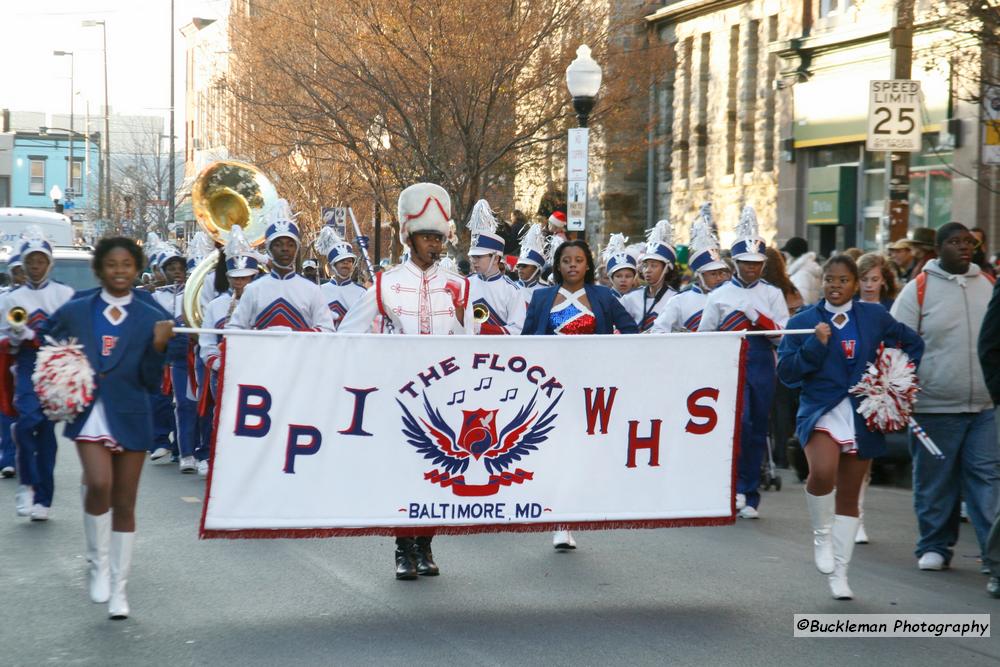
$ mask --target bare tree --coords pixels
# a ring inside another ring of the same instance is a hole
[[[446,0],[331,0],[327,1],[263,0],[254,3],[251,17],[237,12],[230,19],[234,57],[229,89],[238,101],[240,122],[238,150],[265,165],[291,164],[299,154],[342,195],[372,197],[394,218],[394,199],[401,188],[423,179],[441,184],[453,196],[453,217],[460,226],[476,199],[512,189],[513,175],[523,162],[537,159],[535,148],[562,139],[572,121],[563,76],[578,44],[593,44],[597,58],[615,59],[607,47],[611,26],[606,3],[577,0],[463,0],[457,3]],[[645,75],[630,77],[629,72],[646,66],[642,58],[621,58],[615,79],[608,81],[593,120],[611,122],[626,109],[629,96],[645,96]],[[278,169],[279,189],[286,192],[301,184],[283,167]]]
[[[162,143],[158,132],[154,130],[139,130],[134,132],[130,142],[130,152],[117,154],[111,165],[114,174],[111,205],[113,232],[142,239],[147,231],[154,231],[163,238],[168,238],[169,203],[167,199],[169,190],[170,161],[171,157],[168,152],[161,150]],[[176,174],[183,174],[183,156],[177,153],[173,156]]]

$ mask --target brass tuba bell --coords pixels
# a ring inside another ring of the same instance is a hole
[[[192,186],[192,208],[200,226],[215,242],[224,244],[228,240],[229,232],[235,224],[241,226],[248,241],[255,247],[263,243],[268,224],[268,215],[279,199],[276,188],[260,169],[252,165],[235,161],[218,161],[205,166]],[[201,327],[203,317],[199,303],[204,281],[213,273],[219,258],[219,251],[215,250],[199,263],[190,275],[184,293],[183,316],[190,327]]]

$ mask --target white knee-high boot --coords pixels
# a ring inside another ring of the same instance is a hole
[[[817,568],[822,574],[831,574],[834,570],[834,556],[831,532],[834,521],[835,507],[835,496],[833,492],[820,496],[814,495],[806,491],[807,502],[812,526],[814,551],[814,561]]]
[[[859,517],[859,525],[855,541],[856,544],[869,544],[869,539],[863,522],[864,514],[864,510],[863,506],[864,502],[865,494],[870,482],[870,476],[866,476],[860,488],[858,501]]]
[[[109,606],[109,615],[111,619],[126,619],[129,615],[129,607],[126,596],[126,586],[130,568],[135,535],[135,532],[121,532],[113,531],[111,535],[110,550],[110,572],[111,592]]]
[[[98,603],[108,602],[110,594],[109,552],[111,533],[111,515],[110,511],[100,515],[94,515],[84,512],[84,524],[87,547],[86,559],[89,565],[89,593],[93,602]]]
[[[859,518],[836,514],[832,529],[832,536],[835,566],[833,573],[829,575],[829,585],[834,598],[840,600],[849,600],[853,598],[853,593],[848,584],[847,574],[855,543],[855,539],[859,523]]]

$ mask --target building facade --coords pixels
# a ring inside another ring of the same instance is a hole
[[[870,80],[891,79],[889,40],[894,4],[891,0],[675,0],[646,16],[653,43],[672,45],[672,58],[662,58],[650,105],[655,138],[652,149],[650,189],[658,217],[670,216],[676,227],[687,228],[702,202],[712,202],[722,241],[729,241],[743,204],[755,206],[765,239],[779,241],[802,235],[822,254],[852,246],[872,251],[887,243],[885,154],[865,151]],[[912,76],[922,85],[923,150],[911,155],[909,227],[937,227],[952,219],[987,229],[995,239],[997,201],[980,166],[980,107],[963,100],[947,57],[934,47],[950,34],[931,2],[916,0]]]
[[[76,137],[73,147],[72,171],[70,167],[69,140],[68,135],[21,131],[8,134],[11,146],[9,185],[6,199],[10,207],[31,208],[50,210],[55,206],[50,194],[56,185],[63,194],[62,204],[67,208],[64,212],[77,222],[82,223],[85,216],[97,208],[97,179],[93,177],[97,175],[100,162],[100,139],[97,133],[87,138]]]

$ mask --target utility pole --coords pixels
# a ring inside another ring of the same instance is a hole
[[[175,38],[175,17],[174,0],[170,2],[170,97],[169,120],[169,153],[168,157],[169,163],[168,204],[168,228],[173,232],[175,219],[175,107],[175,65],[174,60]]]
[[[894,241],[906,237],[909,223],[910,152],[887,152],[885,167],[887,194],[886,199],[888,210],[888,241]],[[914,0],[896,0],[894,8],[893,25],[889,33],[889,39],[891,51],[891,79],[911,79],[914,11]]]

